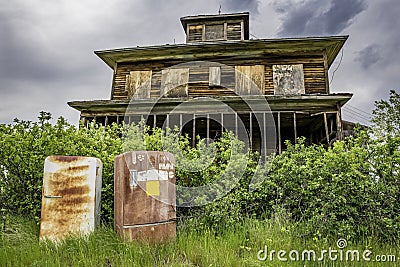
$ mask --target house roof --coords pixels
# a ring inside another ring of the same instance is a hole
[[[95,54],[101,58],[109,67],[114,68],[116,63],[129,62],[141,62],[157,60],[178,60],[187,62],[190,61],[201,61],[203,60],[214,61],[220,57],[234,59],[245,59],[253,57],[256,58],[271,55],[292,55],[298,53],[304,54],[323,51],[325,50],[327,55],[328,65],[331,66],[349,36],[330,36],[326,37],[314,37],[292,38],[245,40],[239,41],[224,41],[204,42],[184,44],[171,44],[152,46],[123,48],[106,50],[95,51]]]

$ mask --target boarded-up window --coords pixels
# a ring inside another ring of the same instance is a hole
[[[276,95],[297,95],[306,93],[305,92],[303,67],[302,63],[297,65],[273,65],[273,73],[274,91]]]
[[[151,70],[149,71],[131,71],[129,76],[128,74],[126,77],[126,82],[125,89],[128,93],[129,98],[135,98],[139,99],[144,98],[150,98],[151,82],[152,71]]]
[[[188,33],[188,42],[202,41],[203,35],[203,25],[190,25],[188,28],[189,32]]]
[[[209,86],[220,86],[221,84],[221,68],[219,67],[210,67],[209,70]]]
[[[228,23],[227,26],[227,39],[230,40],[241,40],[242,38],[242,27],[240,22],[236,22],[238,23]]]
[[[235,87],[237,92],[241,95],[255,95],[264,94],[265,84],[264,65],[257,65],[253,66],[235,66],[236,72],[236,83]]]
[[[205,39],[208,40],[220,40],[224,39],[224,24],[217,24],[215,25],[205,25]]]
[[[160,93],[162,97],[187,97],[188,95],[189,68],[183,68],[179,69],[168,69],[162,70],[161,87],[161,91]]]

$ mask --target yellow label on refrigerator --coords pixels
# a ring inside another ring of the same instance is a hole
[[[160,194],[160,182],[156,180],[157,181],[152,180],[154,181],[147,181],[146,184],[146,194],[149,196],[159,196]]]

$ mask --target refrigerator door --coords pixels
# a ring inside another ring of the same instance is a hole
[[[99,159],[90,157],[60,156],[49,156],[45,161],[43,183],[42,204],[40,234],[40,238],[58,241],[67,236],[73,234],[87,234],[94,230],[95,225],[99,218],[100,204],[101,182],[102,163]]]
[[[132,151],[120,155],[115,158],[114,171],[114,222],[115,230],[125,238],[129,240],[143,239],[157,242],[161,241],[174,240],[176,233],[176,198],[174,158],[173,155],[167,152],[151,151]]]

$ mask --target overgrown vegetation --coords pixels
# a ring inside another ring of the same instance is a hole
[[[113,218],[113,178],[114,172],[113,165],[114,157],[122,152],[122,145],[119,137],[121,130],[116,124],[105,128],[92,122],[87,128],[82,126],[78,129],[60,117],[55,125],[50,124],[51,115],[46,112],[41,112],[37,122],[15,120],[13,125],[0,125],[0,206],[3,213],[31,215],[38,221],[40,216],[42,185],[44,161],[47,156],[54,155],[89,156],[100,158],[103,162],[102,212],[104,220],[109,221]]]
[[[38,227],[34,222],[18,217],[13,217],[6,229],[0,233],[0,266],[89,266],[126,267],[159,266],[250,266],[330,266],[396,266],[397,262],[389,261],[381,263],[364,261],[361,255],[367,249],[373,252],[370,259],[375,259],[376,255],[384,255],[388,260],[390,255],[400,255],[400,248],[385,244],[372,243],[367,240],[360,240],[356,243],[349,242],[347,249],[360,251],[360,260],[346,261],[331,261],[326,253],[323,261],[314,260],[298,261],[279,261],[276,251],[272,260],[268,258],[263,261],[258,259],[257,254],[267,246],[269,254],[272,250],[284,250],[288,252],[292,250],[315,250],[319,258],[322,249],[337,248],[336,241],[300,239],[293,235],[291,231],[293,225],[282,217],[274,216],[274,218],[267,220],[244,219],[234,226],[225,229],[216,234],[211,230],[198,231],[194,229],[179,227],[177,239],[173,242],[165,244],[127,243],[117,237],[111,227],[102,227],[86,238],[81,237],[69,238],[57,245],[50,242],[38,242]]]
[[[29,215],[39,221],[43,167],[44,159],[50,155],[78,155],[99,157],[103,162],[102,216],[104,223],[112,223],[113,213],[113,162],[115,155],[131,149],[166,150],[176,154],[178,185],[190,187],[205,185],[220,178],[228,165],[232,167],[228,177],[237,178],[236,186],[216,201],[204,206],[179,209],[180,225],[196,229],[201,233],[209,231],[217,234],[225,229],[233,229],[245,219],[270,220],[278,215],[288,223],[285,227],[293,237],[308,240],[334,240],[341,237],[351,240],[371,239],[377,242],[397,243],[400,237],[400,185],[399,181],[400,151],[400,95],[391,90],[390,100],[377,102],[372,126],[367,130],[357,130],[355,136],[336,142],[329,148],[319,145],[305,146],[302,137],[294,144],[287,143],[287,150],[274,158],[265,166],[258,166],[257,154],[250,154],[243,150],[243,144],[229,133],[208,147],[200,139],[197,146],[192,149],[188,138],[170,130],[166,134],[159,129],[151,130],[141,125],[130,127],[126,132],[116,125],[104,127],[94,123],[78,129],[60,118],[54,126],[49,123],[50,114],[42,112],[37,122],[16,121],[11,125],[0,125],[0,186],[1,224],[4,230],[11,214]],[[229,179],[223,179],[221,184],[209,193],[214,196],[220,191],[233,185]],[[255,191],[250,190],[250,182],[255,174],[263,181]],[[193,200],[196,204],[205,202],[200,193]],[[236,171],[244,174],[235,176]],[[123,137],[128,137],[127,141],[123,142]]]

